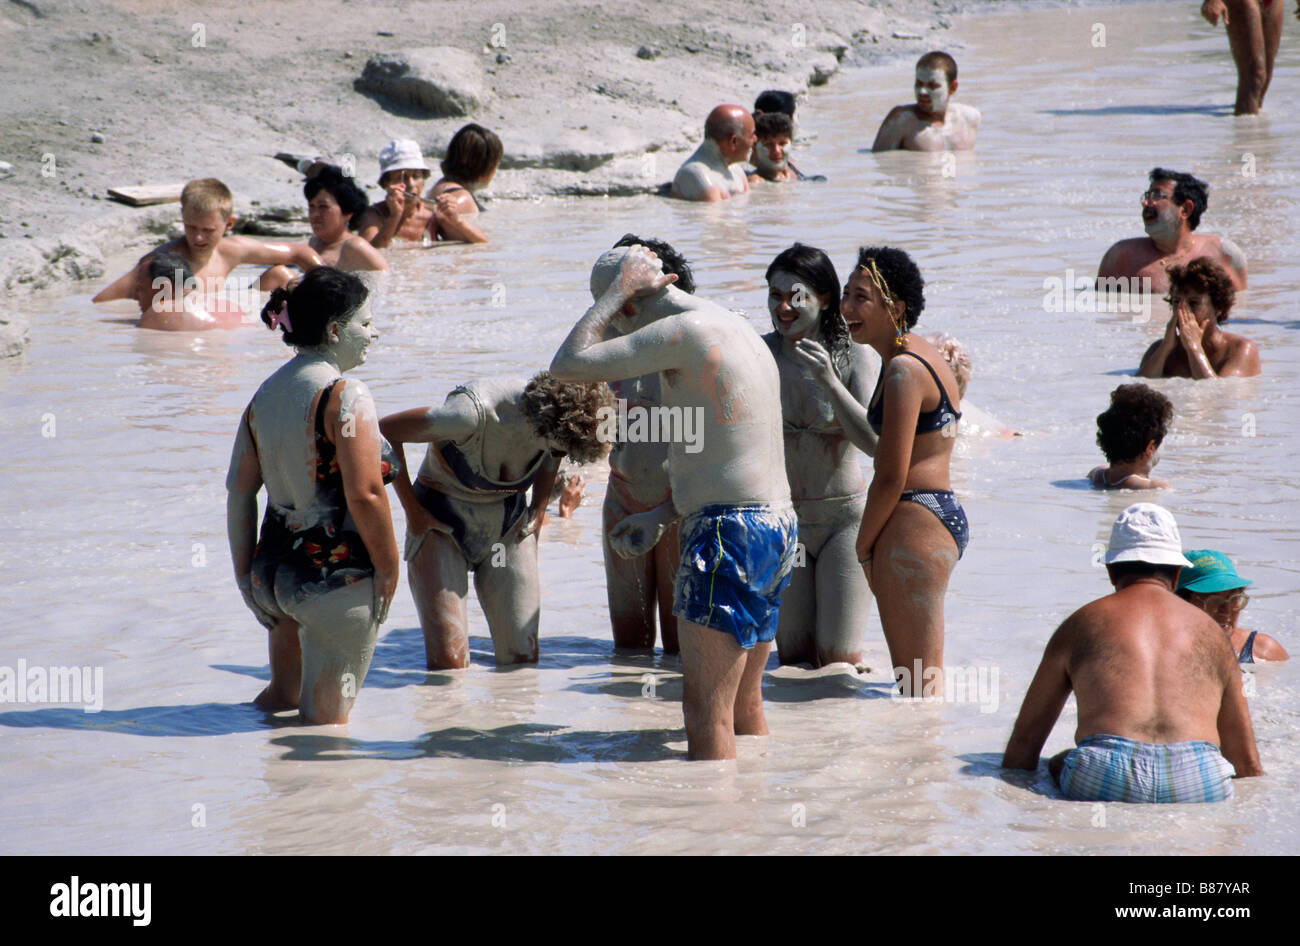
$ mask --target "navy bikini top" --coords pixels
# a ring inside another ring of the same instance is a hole
[[[946,391],[933,369],[925,359],[911,351],[904,351],[899,354],[912,356],[923,364],[935,382],[940,394],[939,404],[933,411],[919,413],[917,422],[916,435],[937,432],[960,420],[961,414],[954,410],[947,396]],[[883,393],[877,398],[885,370],[883,366],[867,410],[868,423],[877,436],[881,436],[883,424]]]

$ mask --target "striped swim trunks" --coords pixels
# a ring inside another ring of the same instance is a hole
[[[1197,741],[1163,744],[1150,744],[1108,734],[1096,734],[1083,739],[1065,758],[1059,781],[1064,796],[1073,800],[1149,803],[1192,803],[1222,801],[1232,797],[1235,769],[1211,742]]]

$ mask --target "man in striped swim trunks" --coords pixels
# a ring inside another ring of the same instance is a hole
[[[1137,503],[1125,509],[1114,524],[1105,561],[1114,593],[1085,605],[1064,621],[1048,643],[1036,675],[1028,689],[1004,755],[1003,767],[1033,770],[1071,690],[1078,700],[1077,747],[1057,754],[1048,762],[1049,771],[1067,799],[1159,803],[1220,801],[1233,796],[1232,778],[1263,775],[1235,656],[1212,618],[1174,595],[1180,569],[1190,564],[1182,555],[1178,528],[1170,512],[1153,503]]]

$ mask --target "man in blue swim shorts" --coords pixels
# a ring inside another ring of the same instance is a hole
[[[660,404],[636,409],[654,413],[638,420],[668,445],[669,500],[650,510],[628,516],[610,527],[609,544],[625,558],[651,550],[670,524],[681,518],[681,563],[673,586],[683,673],[683,706],[690,759],[734,759],[736,735],[766,735],[760,680],[776,631],[780,596],[790,577],[798,530],[786,479],[779,376],[771,351],[745,319],[673,286],[677,276],[663,273],[659,259],[642,245],[612,249],[598,260],[590,276],[594,305],[578,322],[553,359],[550,371],[562,381],[613,381],[659,373]]]
[[[1138,503],[1126,508],[1114,524],[1105,561],[1114,593],[1083,606],[1062,623],[1048,643],[1037,672],[1028,689],[1003,758],[1003,767],[1036,770],[1042,750],[1071,691],[1077,696],[1076,748],[1056,754],[1047,767],[1067,799],[1156,803],[1213,802],[1233,797],[1232,778],[1263,775],[1234,653],[1213,618],[1174,595],[1180,569],[1187,566],[1174,516],[1158,504]]]

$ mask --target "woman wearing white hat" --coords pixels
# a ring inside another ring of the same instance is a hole
[[[430,239],[436,238],[439,214],[453,216],[456,212],[452,200],[443,198],[427,201],[420,196],[430,172],[416,141],[409,139],[395,139],[383,148],[379,154],[380,172],[378,184],[386,190],[385,200],[371,205],[363,214],[357,228],[358,234],[377,248],[387,248],[395,238],[420,243],[427,233]]]

